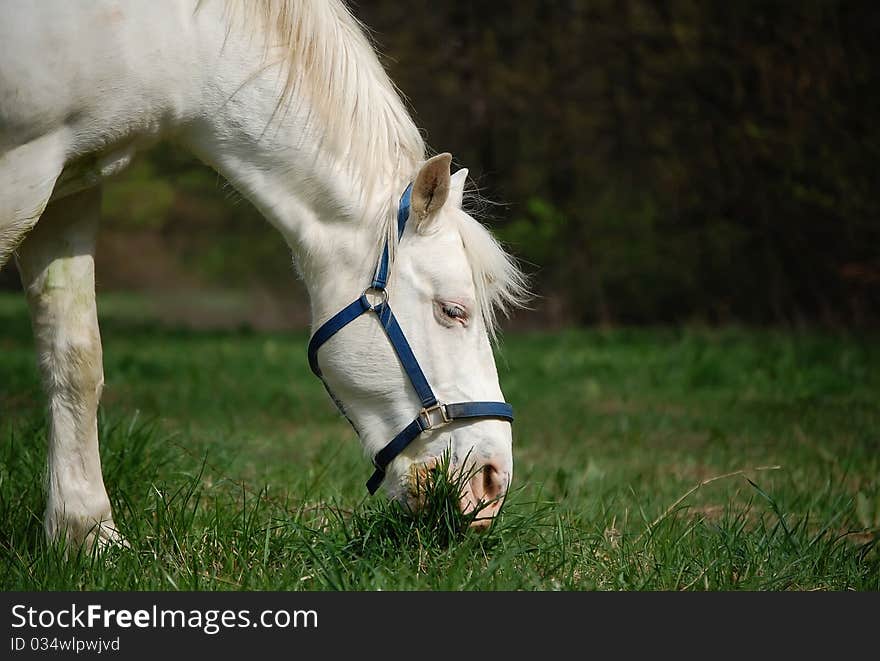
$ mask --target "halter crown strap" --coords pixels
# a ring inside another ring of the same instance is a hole
[[[373,460],[376,469],[368,481],[366,487],[371,495],[375,493],[384,478],[387,467],[399,454],[423,432],[457,420],[478,419],[496,419],[513,422],[512,406],[504,402],[467,402],[443,404],[438,401],[388,303],[386,288],[389,275],[389,246],[386,240],[371,286],[358,298],[333,316],[315,331],[309,342],[308,357],[310,368],[321,379],[334,402],[342,410],[341,404],[324,381],[318,361],[318,351],[323,344],[344,327],[368,311],[375,313],[418,397],[422,407],[415,419],[395,436],[392,440],[377,453]],[[408,184],[401,198],[397,216],[397,240],[401,240],[410,213],[412,184]],[[371,291],[382,296],[380,303],[372,303],[366,295]]]
[[[378,291],[384,291],[386,287],[389,274],[389,266],[390,258],[388,241],[386,240],[382,253],[371,288]],[[406,188],[402,194],[398,208],[397,219],[397,236],[398,242],[402,238],[410,212],[411,206],[412,182]]]

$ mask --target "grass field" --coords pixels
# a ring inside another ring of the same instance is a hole
[[[198,332],[162,327],[141,313],[136,299],[101,298],[106,381],[101,423],[104,472],[117,520],[132,547],[95,557],[46,545],[41,528],[46,427],[27,314],[19,296],[0,298],[0,586],[4,590],[155,590],[159,589],[344,590],[558,590],[879,590],[880,584],[880,342],[878,338],[740,330],[634,330],[507,334],[498,353],[502,387],[516,409],[514,493],[488,534],[462,533],[441,507],[415,519],[381,497],[368,499],[363,485],[371,470],[357,440],[306,366],[306,333]]]

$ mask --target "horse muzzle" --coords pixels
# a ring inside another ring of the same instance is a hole
[[[500,510],[510,485],[511,471],[503,469],[500,463],[489,461],[478,465],[472,462],[462,467],[448,466],[445,478],[457,491],[457,499],[460,512],[471,520],[469,524],[470,528],[483,531],[488,528]],[[440,460],[434,459],[424,463],[413,464],[410,469],[406,499],[409,506],[416,511],[422,511],[430,497],[428,492],[438,484],[441,478],[437,473],[443,469]]]

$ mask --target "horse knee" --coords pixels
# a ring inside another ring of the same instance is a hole
[[[30,259],[22,270],[35,336],[41,369],[48,390],[52,393],[73,392],[80,398],[100,397],[103,384],[102,349],[96,313],[93,274],[93,262],[90,255],[41,260],[33,258],[38,249],[30,245]]]
[[[48,387],[53,394],[64,393],[77,399],[84,398],[99,400],[103,389],[104,379],[102,363],[102,352],[100,342],[87,340],[68,340],[54,343],[41,362]]]

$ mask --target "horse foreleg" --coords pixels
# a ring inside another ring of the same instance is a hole
[[[16,255],[29,306],[44,386],[49,402],[50,423],[48,445],[47,503],[44,524],[49,540],[65,539],[68,543],[93,545],[119,541],[102,475],[97,428],[97,408],[103,385],[102,350],[96,313],[94,267],[95,240],[100,212],[100,189],[94,188],[49,204],[37,224],[21,245]]]

